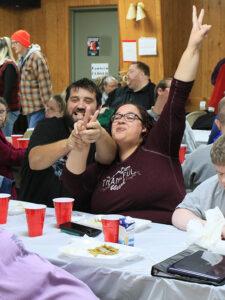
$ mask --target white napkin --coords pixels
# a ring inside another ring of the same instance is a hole
[[[213,208],[215,209],[210,209],[205,212],[206,216],[206,222],[203,226],[200,221],[194,219],[189,221],[187,225],[187,233],[188,235],[187,242],[189,245],[194,243],[215,253],[225,255],[225,241],[221,241],[221,235],[222,229],[225,224],[225,219],[222,213],[218,207]]]

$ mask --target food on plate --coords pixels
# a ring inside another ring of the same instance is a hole
[[[102,255],[115,255],[119,253],[119,249],[105,244],[104,244],[92,249],[88,249],[88,252],[94,256],[96,257],[97,256],[101,254]]]

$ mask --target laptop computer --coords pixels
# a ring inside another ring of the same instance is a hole
[[[175,274],[192,278],[196,278],[217,283],[222,282],[225,278],[225,256],[224,256],[207,251],[203,251],[199,250],[199,251],[195,252],[168,266],[167,271],[168,273]]]

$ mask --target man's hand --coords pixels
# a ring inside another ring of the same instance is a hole
[[[102,132],[102,128],[100,124],[97,120],[97,119],[99,112],[100,111],[96,111],[94,115],[92,116],[91,117],[89,111],[86,111],[83,121],[79,121],[82,122],[84,122],[83,123],[75,124],[76,132],[76,133],[80,138],[82,142],[86,144],[95,143],[100,137]]]
[[[79,150],[86,148],[89,144],[94,143],[100,138],[102,132],[102,128],[98,121],[97,122],[97,118],[99,111],[96,111],[94,115],[92,116],[90,115],[90,111],[87,109],[84,116],[83,120],[77,121],[74,125],[74,129],[71,133],[67,141],[67,144],[69,151],[75,148]]]

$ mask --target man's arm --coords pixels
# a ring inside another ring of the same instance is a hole
[[[199,217],[191,211],[187,209],[181,208],[177,208],[174,212],[172,216],[172,224],[179,229],[184,230],[188,229],[187,228],[187,225],[190,220],[194,219],[199,221],[203,224],[205,224],[205,221]]]
[[[71,149],[68,142],[68,139],[64,139],[59,141],[44,145],[37,146],[31,149],[28,157],[29,161],[30,168],[33,170],[41,170],[45,169],[49,167],[56,161],[60,158],[66,155],[70,150]]]

